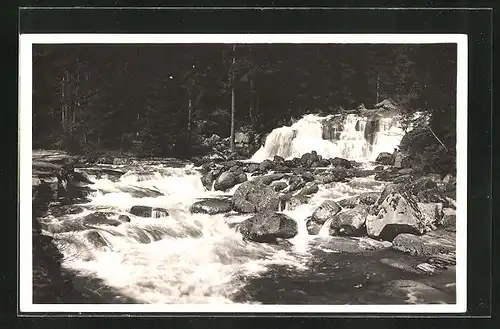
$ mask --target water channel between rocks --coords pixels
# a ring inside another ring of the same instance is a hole
[[[138,162],[131,165],[103,165],[76,169],[93,181],[90,202],[72,206],[63,211],[53,212],[41,219],[46,234],[52,235],[64,256],[63,267],[83,276],[98,278],[121,294],[140,303],[251,303],[306,304],[366,304],[455,303],[455,272],[453,266],[432,276],[414,268],[426,260],[422,257],[409,255],[391,250],[389,242],[376,241],[367,237],[332,237],[323,229],[319,235],[308,235],[306,220],[324,200],[340,200],[366,192],[382,192],[385,182],[375,180],[373,175],[319,185],[319,190],[310,197],[307,203],[280,209],[297,222],[298,234],[286,243],[272,244],[245,241],[239,231],[237,224],[253,215],[233,212],[212,215],[190,212],[190,206],[201,198],[224,198],[232,195],[239,185],[225,191],[207,190],[202,183],[202,174],[192,165],[172,167],[165,163]],[[366,134],[367,122],[351,116],[344,120],[342,132],[339,137],[335,129],[318,129],[316,117],[309,117],[291,127],[275,129],[268,137],[266,144],[250,161],[260,161],[278,155],[289,158],[308,152],[318,146],[317,152],[325,158],[338,156],[357,161],[365,168],[373,168],[373,157],[382,151],[391,152],[398,144],[402,134],[401,130],[386,120],[387,126]],[[92,225],[78,225],[81,218],[96,212],[104,213],[104,221],[111,221],[109,225],[99,219]],[[130,212],[133,205],[158,208],[148,219]],[[117,302],[113,296],[103,302]],[[251,180],[259,176],[247,176]]]

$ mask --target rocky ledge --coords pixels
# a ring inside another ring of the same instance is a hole
[[[309,198],[318,191],[320,186],[334,182],[346,182],[353,178],[374,175],[375,179],[385,185],[382,192],[367,192],[340,200],[326,200],[305,220],[309,235],[317,235],[326,224],[330,236],[343,237],[362,237],[374,242],[370,244],[430,258],[427,263],[418,264],[418,270],[430,273],[454,264],[455,240],[455,179],[450,173],[444,176],[434,173],[425,172],[408,161],[395,165],[393,156],[389,153],[381,153],[376,160],[377,166],[372,170],[363,169],[355,162],[340,158],[324,159],[314,151],[288,161],[276,155],[273,160],[265,160],[260,163],[247,163],[235,160],[205,162],[200,168],[203,184],[207,190],[229,191],[235,188],[231,200],[204,200],[193,205],[192,212],[214,213],[235,212],[253,215],[238,226],[244,239],[256,242],[274,243],[294,237],[297,233],[287,216],[279,212],[285,209],[291,210],[295,207],[308,202]]]

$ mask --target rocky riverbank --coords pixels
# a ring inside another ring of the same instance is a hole
[[[33,282],[33,303],[77,303],[83,300],[92,303],[108,303],[111,299],[115,303],[126,303],[134,302],[133,299],[123,296],[97,278],[88,277],[62,267],[63,255],[51,236],[42,232],[44,223],[40,220],[48,214],[56,215],[77,213],[81,210],[77,204],[88,202],[87,196],[92,190],[89,186],[92,182],[73,168],[87,164],[78,157],[70,156],[62,152],[54,152],[34,151],[32,169],[32,224]]]
[[[197,169],[202,174],[201,181],[206,190],[225,192],[224,197],[198,199],[189,210],[194,214],[224,214],[228,217],[244,214],[248,216],[244,221],[228,225],[239,232],[244,240],[258,243],[287,246],[287,241],[298,235],[297,218],[292,219],[283,212],[307,203],[319,191],[339,182],[352,182],[361,177],[375,177],[374,182],[385,184],[381,191],[369,191],[341,199],[335,198],[325,200],[306,218],[307,234],[312,235],[325,234],[335,239],[325,242],[324,248],[355,254],[371,250],[387,250],[418,256],[418,261],[404,262],[385,257],[379,261],[390,267],[410,273],[418,273],[430,276],[455,270],[455,180],[453,176],[426,172],[406,161],[404,168],[396,168],[391,160],[383,154],[371,168],[343,158],[324,159],[313,151],[298,158],[286,160],[278,156],[258,163],[230,159],[196,158]],[[106,159],[106,163],[113,162],[113,167],[102,164],[103,160],[69,156],[63,153],[33,153],[33,234],[34,302],[65,302],[84,299],[88,302],[135,302],[94,278],[89,278],[64,269],[61,265],[63,256],[50,235],[41,232],[49,224],[42,220],[47,214],[59,217],[69,214],[77,214],[83,211],[79,204],[87,202],[92,189],[92,182],[86,175],[90,173],[97,177],[106,177],[111,181],[116,181],[126,174],[118,168],[138,162],[144,166],[161,164],[168,167],[183,167],[188,163],[174,159],[156,159],[142,160],[131,158]],[[125,214],[112,219],[104,212],[97,211],[78,219],[61,220],[57,225],[50,224],[51,232],[69,232],[98,225],[118,226],[131,220]],[[130,206],[130,214],[141,217],[169,217],[169,209],[136,204]],[[162,195],[156,190],[129,186],[126,192],[139,198]],[[87,237],[97,246],[107,244],[98,233]],[[144,236],[144,243],[149,243],[152,237]],[[416,285],[406,282],[411,288]]]
[[[252,163],[236,161],[206,162],[201,166],[202,182],[207,190],[234,191],[231,200],[204,200],[193,205],[193,211],[209,213],[233,212],[255,214],[239,225],[239,229],[245,239],[260,242],[274,243],[294,237],[298,231],[295,222],[280,212],[308,202],[309,198],[322,187],[328,188],[328,184],[348,181],[358,177],[374,176],[375,180],[386,184],[382,192],[367,192],[340,200],[326,200],[306,219],[308,234],[318,235],[325,226],[330,236],[365,237],[378,241],[386,241],[393,250],[428,257],[428,261],[415,265],[417,270],[433,274],[455,264],[455,197],[456,181],[450,173],[443,177],[439,174],[425,172],[408,161],[403,168],[396,168],[390,154],[380,154],[373,169],[362,168],[359,163],[340,158],[325,159],[313,152],[291,160],[285,160],[278,156],[260,163]]]

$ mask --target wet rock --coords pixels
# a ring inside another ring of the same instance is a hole
[[[383,288],[379,291],[382,293],[393,298],[406,298],[405,303],[412,304],[446,303],[446,304],[455,302],[455,298],[453,294],[449,294],[426,284],[412,280],[393,280],[384,284]]]
[[[270,185],[273,182],[282,179],[284,176],[285,175],[281,173],[277,174],[270,174],[259,177],[254,180],[266,185]]]
[[[380,259],[381,263],[389,266],[393,268],[396,268],[403,271],[410,273],[416,274],[420,274],[420,272],[411,265],[404,262],[403,261],[389,258],[384,258]]]
[[[86,225],[104,225],[117,226],[122,224],[122,222],[118,220],[107,218],[106,214],[105,214],[101,212],[95,212],[84,217],[83,220],[83,224]]]
[[[268,170],[272,170],[274,168],[274,164],[271,160],[265,159],[267,160],[262,161],[259,166],[259,170],[262,172],[267,172]]]
[[[299,194],[300,195],[291,196],[283,198],[283,200],[286,204],[286,209],[289,210],[293,210],[295,209],[299,206],[308,203],[309,199],[309,197],[305,195],[301,195]]]
[[[204,199],[196,202],[191,206],[190,211],[193,213],[203,213],[212,215],[222,213],[226,213],[232,211],[232,204],[230,200],[220,199],[212,198],[214,199]]]
[[[307,182],[312,182],[314,180],[314,176],[311,172],[305,171],[307,172],[303,172],[301,176],[302,176],[303,180]]]
[[[309,235],[318,235],[323,225],[309,218],[310,219],[306,219],[306,228]]]
[[[424,235],[420,236],[404,233],[406,234],[400,234],[394,238],[392,248],[395,250],[400,251],[414,255],[429,256],[434,256],[434,255],[451,253],[455,252],[456,238],[455,233],[440,229],[435,231],[429,232]]]
[[[364,192],[359,195],[359,203],[365,205],[372,205],[376,203],[380,196],[380,193],[376,192]]]
[[[357,196],[353,196],[355,197],[351,197],[343,199],[338,201],[338,204],[343,208],[353,208],[357,205],[359,204],[359,197]]]
[[[366,221],[367,234],[371,237],[391,241],[399,234],[404,233],[409,233],[419,235],[425,233],[425,224],[417,204],[408,193],[402,192],[393,192],[387,195],[380,205],[375,210],[376,215],[368,215]]]
[[[342,167],[348,169],[352,168],[353,167],[350,161],[346,159],[337,157],[336,157],[331,160],[331,165],[335,167]]]
[[[330,224],[329,231],[329,235],[337,235],[358,236],[362,235],[363,231],[362,228],[364,228],[366,218],[368,214],[367,211],[367,206],[362,205],[358,205],[353,208],[342,212],[341,212],[334,216],[334,217]]]
[[[332,218],[341,211],[341,208],[335,201],[331,200],[325,200],[319,207],[315,209],[311,217],[312,220],[320,224],[323,224],[328,220]]]
[[[295,191],[300,189],[305,186],[306,182],[299,176],[293,175],[295,176],[291,176],[288,183],[289,183],[289,191]]]
[[[209,172],[208,172],[201,177],[201,181],[206,190],[211,190],[214,182],[216,178],[213,172],[211,171]]]
[[[233,187],[237,184],[241,182],[241,180],[246,181],[246,178],[247,179],[245,174],[239,174],[234,172],[226,171],[221,174],[216,180],[214,185],[214,189],[217,190],[224,191],[229,189]]]
[[[95,231],[90,231],[85,233],[85,236],[87,239],[94,247],[98,249],[103,248],[108,246],[106,240],[101,236],[99,232]]]
[[[169,216],[169,215],[166,209],[162,208],[147,206],[142,206],[138,205],[132,207],[129,212],[134,215],[140,217],[151,218],[149,217],[158,218],[165,217]]]
[[[290,239],[297,235],[298,231],[297,223],[293,219],[282,213],[278,213],[269,211],[259,213],[252,217],[242,222],[239,227],[240,232],[245,239],[257,242],[275,243],[278,238],[283,239]]]
[[[285,183],[287,182],[280,181],[276,181],[272,183],[271,186],[274,190],[274,191],[278,192],[283,190],[287,188],[289,186]]]
[[[302,166],[307,167],[312,167],[310,166],[314,163],[318,163],[320,160],[318,156],[316,151],[312,151],[311,153],[304,153],[300,159]]]
[[[248,173],[253,173],[259,170],[259,164],[252,163],[248,165],[247,170]]]
[[[50,214],[55,217],[60,217],[64,215],[71,215],[80,213],[84,211],[85,210],[81,207],[77,205],[57,205],[51,204],[49,208],[49,214]]]
[[[235,173],[241,170],[239,166],[237,164],[233,165],[233,166],[229,168],[229,170],[231,173]]]
[[[374,167],[374,170],[377,171],[381,171],[385,169],[386,168],[382,165],[381,165]]]
[[[232,201],[236,210],[240,212],[248,213],[265,211],[269,210],[274,211],[278,210],[279,202],[279,198],[272,188],[257,181],[247,181],[238,186],[232,198]]]
[[[122,192],[127,193],[131,195],[136,198],[154,197],[163,196],[163,193],[159,191],[148,188],[137,186],[132,186],[128,185],[130,186],[119,186],[116,188]]]
[[[275,154],[273,161],[276,165],[283,165],[285,160],[284,159],[283,157],[276,155]]]
[[[442,218],[439,223],[442,226],[449,229],[450,228],[455,229],[456,227],[456,210],[449,208],[444,208],[443,210],[443,214]]]
[[[299,193],[299,194],[304,195],[308,195],[316,193],[319,191],[319,188],[317,184],[313,182],[309,182],[305,184],[305,185]]]
[[[121,214],[123,215],[119,215],[118,220],[119,220],[123,222],[129,222],[131,221],[129,217],[130,216],[125,215]]]
[[[393,165],[394,161],[393,155],[391,153],[385,152],[381,152],[377,157],[375,161],[376,163],[386,165]]]

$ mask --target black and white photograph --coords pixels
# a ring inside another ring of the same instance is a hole
[[[466,308],[467,158],[467,35],[452,34],[355,34],[268,34],[70,35],[28,34],[20,37],[20,310],[43,312],[153,311],[158,312],[290,312],[464,312]]]

